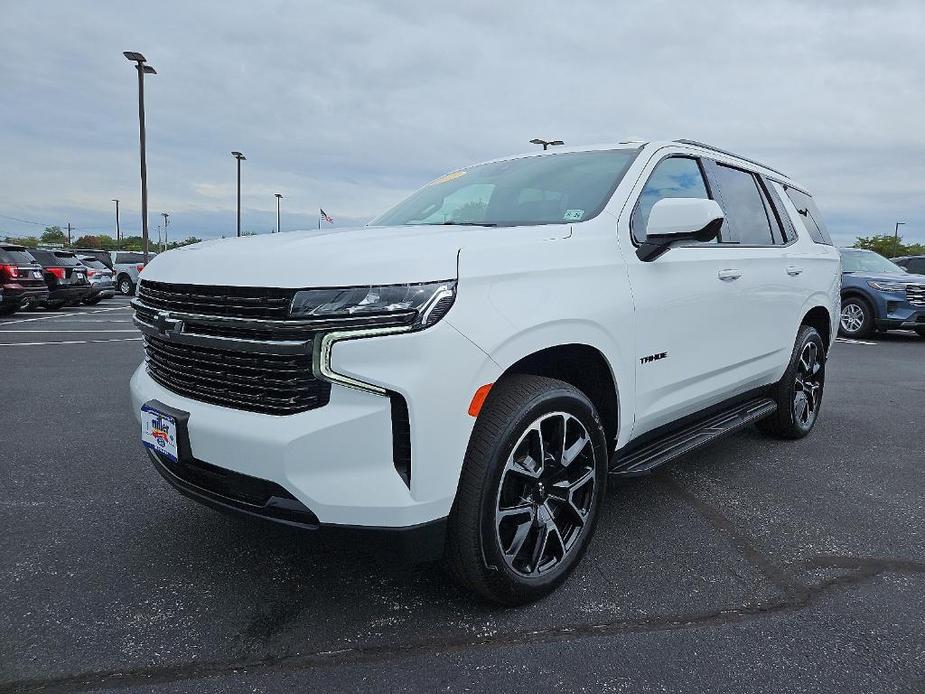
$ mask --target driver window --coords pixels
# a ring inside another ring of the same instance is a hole
[[[657,201],[666,198],[691,198],[710,199],[699,164],[696,159],[685,157],[668,157],[657,164],[642,191],[631,218],[631,229],[634,240],[639,243],[644,242],[646,237],[645,231],[651,209]]]

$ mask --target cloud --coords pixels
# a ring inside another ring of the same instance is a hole
[[[340,220],[368,220],[426,181],[458,166],[524,150],[532,136],[560,137],[570,144],[615,141],[631,136],[653,139],[691,137],[759,158],[789,173],[813,191],[838,240],[849,242],[856,233],[888,232],[897,218],[906,221],[905,237],[925,241],[925,142],[922,138],[925,12],[920,2],[670,2],[626,3],[371,2],[163,2],[142,6],[106,1],[90,5],[51,0],[41,3],[3,3],[0,19],[7,32],[0,46],[0,153],[0,214],[101,228],[112,224],[112,198],[121,198],[125,226],[138,228],[137,98],[133,68],[120,54],[124,49],[142,50],[159,72],[146,81],[150,211],[171,211],[172,233],[217,236],[234,230],[235,172],[231,149],[243,150],[244,225],[260,232],[275,226],[275,192],[283,193],[284,226],[312,224],[320,206]],[[0,232],[19,232],[16,223],[0,219]]]

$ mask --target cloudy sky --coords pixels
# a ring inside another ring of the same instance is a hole
[[[146,81],[151,231],[163,210],[171,213],[171,236],[234,234],[235,172],[231,149],[244,151],[244,229],[264,234],[275,226],[275,191],[283,194],[283,229],[314,227],[320,205],[340,223],[363,223],[424,182],[461,165],[525,150],[531,137],[561,138],[570,144],[692,137],[766,161],[811,187],[839,243],[850,243],[856,234],[892,233],[895,220],[905,220],[905,239],[925,242],[925,2],[810,0],[803,2],[500,2],[496,0],[185,2],[0,1],[0,226],[0,235],[38,234],[42,227],[9,218],[78,227],[83,233],[112,233],[114,197],[122,200],[123,230],[140,229],[136,77],[122,50],[141,51],[159,73]]]

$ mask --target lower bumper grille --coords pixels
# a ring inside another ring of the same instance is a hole
[[[925,306],[925,285],[906,285],[906,298],[909,303],[918,306]]]
[[[314,378],[311,354],[285,355],[225,350],[178,343],[146,335],[144,341],[147,358],[147,370],[152,379],[172,392],[200,401],[230,408],[275,415],[288,415],[317,408],[327,404],[330,396],[330,383]]]

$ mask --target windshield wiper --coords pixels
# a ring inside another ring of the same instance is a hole
[[[448,225],[469,226],[492,227],[497,227],[498,223],[483,222],[455,221],[443,221],[445,222],[429,223],[423,225]]]

